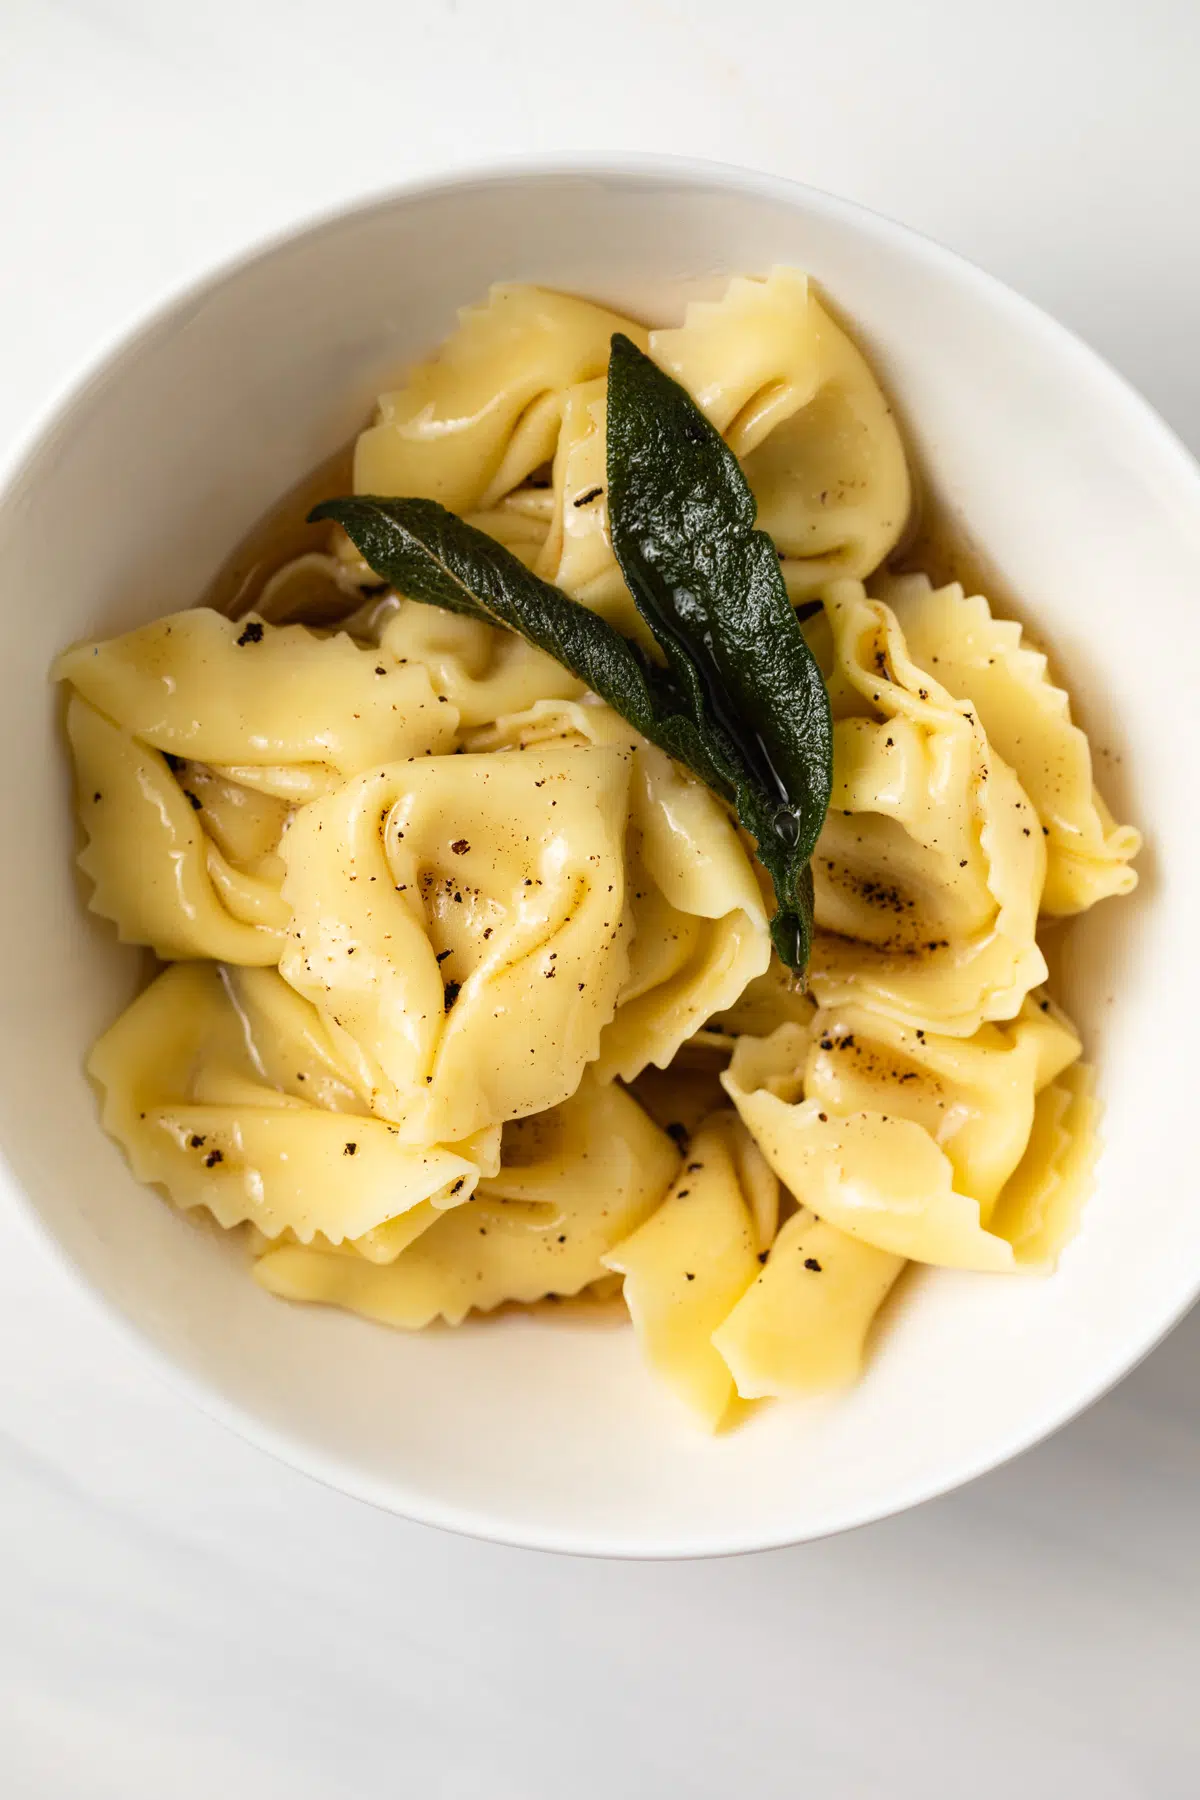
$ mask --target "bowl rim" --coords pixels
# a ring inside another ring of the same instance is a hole
[[[713,159],[652,153],[544,153],[503,157],[382,185],[298,215],[284,225],[256,235],[197,274],[163,284],[129,321],[98,338],[54,384],[28,424],[0,447],[0,507],[17,495],[77,405],[160,333],[179,328],[189,312],[230,281],[299,240],[417,199],[491,186],[531,184],[575,178],[721,188],[730,194],[772,199],[833,220],[885,243],[982,297],[1025,332],[1031,332],[1133,416],[1200,518],[1200,462],[1139,390],[1078,334],[1008,284],[929,235],[872,208],[789,177]],[[1170,1307],[1133,1343],[1110,1353],[1070,1394],[980,1454],[967,1455],[899,1488],[883,1507],[867,1502],[797,1532],[705,1528],[675,1541],[633,1533],[614,1538],[590,1528],[522,1529],[518,1523],[489,1516],[486,1507],[449,1504],[362,1471],[338,1456],[257,1418],[246,1406],[174,1361],[123,1309],[88,1280],[18,1179],[0,1145],[0,1194],[10,1195],[29,1238],[45,1248],[94,1317],[104,1319],[158,1378],[240,1438],[330,1489],[417,1523],[509,1547],[626,1560],[668,1561],[749,1554],[832,1537],[884,1520],[962,1487],[1030,1450],[1084,1412],[1134,1370],[1173,1330],[1200,1295],[1200,1264],[1180,1281]]]

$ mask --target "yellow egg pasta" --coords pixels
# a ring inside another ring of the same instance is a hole
[[[868,1334],[879,1309],[905,1267],[904,1257],[875,1247],[840,1231],[802,1206],[786,1221],[756,1279],[713,1334],[713,1345],[727,1367],[742,1399],[811,1395],[852,1385],[862,1371]]]
[[[999,1197],[994,1214],[995,1229],[1011,1241],[1021,1262],[1052,1266],[1078,1226],[1099,1148],[1098,1132],[1099,1106],[1094,1096],[1094,1073],[1085,1065],[1077,1062],[1048,1084],[1037,1096],[1033,1125],[1025,1153]]]
[[[913,657],[959,699],[971,702],[991,744],[1013,769],[1037,811],[1046,838],[1047,872],[1040,907],[1050,915],[1079,913],[1107,896],[1130,893],[1138,877],[1130,865],[1141,844],[1136,829],[1116,825],[1093,782],[1091,749],[1085,734],[1071,721],[1069,696],[1050,681],[1046,656],[1025,645],[1019,623],[995,619],[983,596],[966,596],[958,583],[935,589],[925,576],[911,575],[882,582],[878,591],[892,608]]]
[[[281,767],[296,772],[291,796],[308,800],[379,762],[440,752],[451,744],[458,720],[433,692],[426,670],[418,663],[402,663],[342,634],[319,635],[301,625],[272,626],[251,615],[235,622],[203,607],[167,617],[107,642],[78,644],[58,659],[55,674],[92,706],[140,742],[164,753],[234,770],[246,781],[253,769],[265,771],[267,791],[274,791],[270,772]]]
[[[766,970],[749,982],[731,1006],[713,1015],[708,1022],[708,1033],[724,1038],[730,1049],[739,1035],[768,1036],[779,1025],[791,1022],[807,1027],[811,1022],[816,1007],[801,982],[774,954]]]
[[[644,346],[646,333],[633,322],[588,301],[531,287],[497,286],[483,305],[462,310],[459,326],[435,356],[411,369],[404,386],[380,396],[378,421],[357,439],[353,482],[358,493],[428,497],[464,514],[487,511],[554,456],[565,391],[606,371],[611,334],[620,330]]]
[[[79,644],[59,658],[55,672],[72,690],[66,716],[87,843],[79,863],[93,884],[91,909],[114,921],[124,941],[148,945],[164,958],[205,957],[267,966],[278,962],[289,912],[279,892],[284,868],[277,851],[292,808],[387,757],[430,754],[449,748],[458,724],[453,707],[438,702],[425,669],[339,635],[321,637],[301,625],[273,626],[253,616],[237,623],[199,607],[107,641]]]
[[[730,819],[712,793],[605,706],[544,702],[504,720],[472,742],[485,749],[529,749],[536,744],[613,745],[632,756],[629,833],[626,847],[629,965],[614,1017],[601,1037],[598,1073],[632,1080],[649,1063],[666,1066],[679,1048],[715,1011],[737,999],[750,981],[765,972],[771,955],[766,913],[753,865]]]
[[[750,1402],[842,1391],[890,1341],[877,1329],[908,1261],[1023,1280],[1050,1273],[1080,1224],[1098,1151],[1099,1102],[1080,1034],[1054,1001],[1038,928],[1134,888],[1138,831],[1113,819],[1095,785],[1092,748],[1042,655],[982,597],[888,567],[913,512],[908,456],[884,386],[803,272],[747,274],[653,330],[587,298],[500,284],[386,394],[354,445],[354,502],[324,539],[292,509],[264,525],[212,591],[238,618],[204,605],[65,651],[58,661],[91,909],[164,963],[91,1050],[102,1123],[135,1173],[186,1216],[229,1233],[265,1292],[409,1330],[582,1298],[630,1321],[648,1374],[705,1431],[740,1422]],[[618,345],[612,391],[616,507],[635,463],[620,370],[642,371],[642,469],[678,469],[652,531],[618,537],[644,617],[615,560],[609,511],[609,356],[619,331],[658,367]],[[811,861],[816,926],[806,966],[805,868],[830,772],[823,703],[800,629],[823,677],[832,723],[832,795]],[[392,557],[354,521],[368,516],[400,547]],[[442,503],[438,508],[367,505],[364,495]],[[752,501],[772,545],[747,540]]]
[[[855,1112],[885,1114],[919,1125],[949,1158],[957,1189],[978,1202],[984,1220],[1024,1154],[1032,1129],[1036,1094],[1080,1056],[1081,1045],[1071,1026],[1045,1001],[1029,1000],[1013,1022],[983,1025],[970,1039],[939,1036],[905,1026],[885,1016],[854,1006],[818,1012],[812,1023],[804,1079],[804,1096],[829,1111],[843,1115]]]
[[[480,621],[401,599],[381,623],[379,640],[382,648],[398,661],[424,669],[436,693],[451,704],[464,731],[485,726],[544,700],[570,700],[583,696],[583,685],[556,662],[513,633],[504,632]]]
[[[279,893],[281,870],[275,853],[287,807],[271,817],[279,802],[247,793],[261,834],[248,830],[247,808],[224,806],[209,815],[214,829],[206,831],[196,788],[181,783],[163,755],[144,745],[76,695],[67,703],[66,728],[74,762],[79,813],[88,840],[78,864],[91,884],[90,909],[115,924],[122,942],[151,946],[163,958],[213,957],[255,965],[275,965],[282,951],[289,912]],[[239,849],[263,848],[242,865],[224,852],[233,832],[220,826],[237,820]]]
[[[707,1427],[714,1428],[722,1420],[734,1395],[734,1378],[713,1343],[713,1335],[759,1272],[760,1231],[752,1193],[774,1187],[774,1179],[733,1113],[714,1113],[692,1137],[682,1169],[668,1195],[651,1217],[605,1256],[605,1266],[624,1275],[623,1294],[648,1364]],[[774,1194],[767,1203],[768,1215],[774,1212]],[[768,1243],[775,1232],[770,1221]]]
[[[438,1318],[457,1325],[473,1310],[487,1312],[503,1304],[575,1295],[605,1274],[604,1254],[645,1219],[663,1199],[679,1160],[674,1146],[620,1087],[597,1085],[589,1076],[561,1107],[505,1130],[500,1172],[466,1204],[443,1216],[387,1266],[325,1249],[285,1246],[260,1258],[254,1274],[268,1290],[287,1298],[335,1304],[389,1324],[416,1329]]]
[[[629,965],[624,924],[624,856],[631,755],[618,747],[590,747],[574,751],[541,750],[514,757],[438,757],[388,765],[311,804],[294,820],[283,847],[291,927],[280,965],[284,977],[318,1007],[380,1114],[398,1124],[406,1144],[454,1139],[557,1104],[572,1094],[614,1010]]]
[[[351,1072],[345,1069],[314,1010],[269,970],[222,970],[209,963],[177,964],[159,976],[94,1046],[88,1069],[103,1093],[102,1123],[123,1148],[138,1179],[161,1186],[179,1209],[203,1208],[226,1229],[248,1222],[271,1240],[286,1232],[305,1244],[319,1236],[329,1244],[359,1238],[425,1202],[442,1209],[468,1199],[483,1169],[494,1167],[498,1137],[456,1147],[403,1145],[395,1128],[368,1114]]]
[[[984,1021],[1013,1017],[1029,990],[1045,979],[1046,965],[1034,935],[1045,872],[1045,849],[1037,814],[1011,769],[995,754],[970,703],[956,701],[913,663],[891,610],[868,599],[859,583],[837,582],[827,591],[825,605],[833,652],[827,680],[834,717],[834,790],[813,862],[818,932],[810,975],[812,990],[824,1006],[858,1000],[918,1028],[968,1036]]]
[[[1053,1129],[1064,1107],[1038,1110],[1042,1092],[1075,1093],[1067,1078],[1080,1053],[1080,1040],[1063,1016],[1045,999],[1028,1001],[1016,1021],[982,1026],[971,1039],[935,1036],[858,1007],[817,1011],[809,1025],[783,1024],[767,1038],[740,1037],[723,1082],[748,1130],[781,1181],[825,1223],[891,1254],[945,1266],[1006,1270],[1046,1254],[1038,1233],[1067,1150]]]
[[[744,1123],[776,1175],[799,1201],[838,1229],[897,1256],[946,1266],[1008,1272],[1015,1266],[1011,1245],[982,1228],[979,1201],[955,1189],[953,1164],[923,1127],[898,1115],[864,1110],[834,1113],[819,1100],[803,1098],[803,1065],[808,1043],[798,1027],[784,1025],[767,1040],[740,1039],[723,1082]]]
[[[653,655],[658,654],[653,636],[639,614],[613,554],[607,511],[606,429],[607,423],[606,379],[598,379],[574,387],[566,394],[553,468],[551,523],[534,566],[535,572],[599,614]]]
[[[740,458],[759,508],[759,525],[775,540],[792,600],[806,599],[839,576],[865,577],[880,565],[904,532],[913,500],[905,452],[891,409],[864,357],[815,296],[806,278],[791,269],[774,269],[765,280],[734,279],[720,302],[692,302],[681,327],[651,333],[651,353],[690,393]]]

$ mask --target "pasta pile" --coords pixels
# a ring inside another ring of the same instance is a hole
[[[803,626],[826,679],[835,722],[833,799],[814,860],[817,936],[805,991],[771,955],[769,887],[724,803],[518,636],[381,591],[345,539],[282,567],[237,620],[197,607],[60,657],[93,909],[166,965],[92,1050],[104,1127],[175,1206],[247,1238],[263,1288],[409,1328],[549,1298],[622,1290],[649,1367],[711,1428],[742,1399],[823,1391],[855,1379],[875,1315],[907,1262],[1000,1272],[1051,1264],[1076,1225],[1094,1152],[1096,1108],[1077,1032],[1048,995],[1038,925],[1131,890],[1138,833],[1115,824],[1093,786],[1090,750],[1045,662],[980,596],[883,571],[912,509],[904,446],[871,370],[798,273],[777,269],[653,332],[585,301],[522,287],[497,288],[380,408],[355,448],[356,491],[439,499],[628,635],[652,644],[612,555],[605,504],[605,377],[611,333],[621,329],[684,385],[742,462],[793,600],[821,602]]]

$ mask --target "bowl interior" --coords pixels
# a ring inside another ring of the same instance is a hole
[[[1155,1340],[1200,1284],[1200,1220],[1185,1179],[1186,1042],[1196,1015],[1196,980],[1185,911],[1197,758],[1185,670],[1200,572],[1200,475],[1146,408],[1093,356],[1036,311],[948,254],[856,209],[762,178],[660,168],[647,172],[518,174],[415,192],[302,232],[187,297],[123,347],[59,414],[0,501],[0,562],[4,583],[1,819],[12,853],[0,895],[0,930],[9,947],[0,1038],[0,1132],[11,1204],[23,1197],[81,1274],[205,1405],[305,1469],[406,1514],[525,1543],[619,1553],[680,1554],[790,1542],[871,1518],[945,1487],[1025,1446],[1103,1388]],[[115,631],[195,600],[230,548],[271,503],[358,427],[379,388],[496,278],[532,280],[598,297],[655,320],[675,318],[685,297],[719,291],[724,276],[776,263],[806,266],[825,286],[877,362],[946,515],[963,519],[1047,645],[1099,752],[1098,772],[1112,806],[1147,833],[1138,895],[1074,926],[1062,949],[1062,989],[1100,1069],[1107,1143],[1082,1232],[1052,1280],[937,1274],[904,1283],[862,1384],[840,1399],[766,1407],[717,1440],[699,1437],[640,1369],[631,1332],[582,1318],[506,1317],[412,1337],[268,1298],[247,1279],[241,1251],[189,1226],[136,1184],[100,1130],[81,1063],[90,1040],[134,990],[139,961],[81,908],[66,768],[47,668],[56,650],[80,635]]]

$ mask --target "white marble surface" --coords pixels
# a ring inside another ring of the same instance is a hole
[[[207,1800],[212,1794],[315,1800],[390,1793],[501,1799],[750,1795],[845,1800],[1188,1799],[1200,1789],[1200,1561],[1195,1523],[1200,1482],[1199,1313],[1119,1389],[1044,1447],[954,1497],[844,1539],[754,1559],[666,1567],[572,1562],[470,1543],[397,1522],[319,1489],[226,1434],[163,1389],[80,1297],[0,1196],[0,1792],[17,1800]],[[86,356],[159,293],[271,227],[394,179],[505,154],[630,148],[702,153],[797,175],[875,206],[950,242],[1058,313],[1108,355],[1200,450],[1200,107],[1200,13],[1192,0],[909,0],[824,1],[608,0],[606,7],[517,7],[500,0],[205,0],[2,0],[0,21],[0,455]]]

